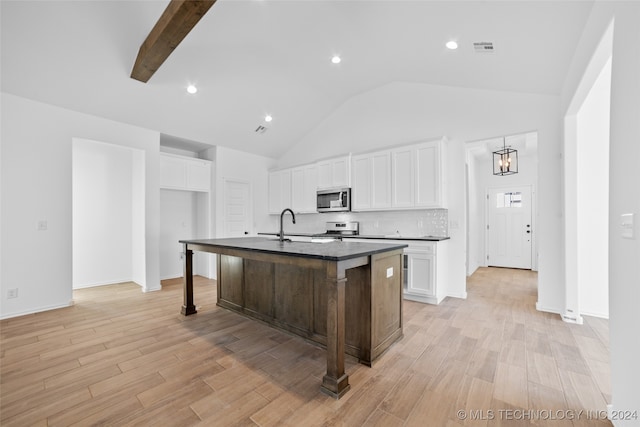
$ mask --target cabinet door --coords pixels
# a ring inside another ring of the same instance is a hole
[[[391,187],[392,189],[391,178],[391,153],[387,151],[386,152],[374,153],[371,157],[371,206],[375,209],[382,209],[392,207]]]
[[[414,207],[414,164],[413,160],[414,152],[413,147],[399,148],[392,151],[392,181],[393,207]]]
[[[208,192],[210,188],[210,164],[208,161],[192,160],[185,160],[186,164],[186,176],[187,188],[190,190],[197,191]]]
[[[282,182],[281,175],[280,171],[269,172],[268,183],[268,211],[272,214],[276,214],[281,212],[281,194]]]
[[[281,175],[281,197],[279,213],[286,208],[291,208],[292,197],[291,190],[292,189],[291,170],[284,170],[280,171]]]
[[[371,168],[371,159],[370,155],[362,155],[360,156],[354,156],[352,160],[352,210],[367,210],[371,208],[371,179],[372,175]]]
[[[304,179],[304,170],[303,166],[298,168],[294,168],[291,172],[291,198],[291,208],[296,212],[300,212],[304,211],[304,198],[305,194]]]
[[[348,156],[332,160],[332,187],[350,187],[350,158]]]
[[[322,189],[338,187],[346,187],[350,186],[350,156],[336,158],[322,161],[317,163],[318,184],[318,188]]]
[[[311,213],[316,211],[317,171],[315,165],[308,165],[291,169],[291,208],[297,213]],[[282,206],[283,209],[288,206]]]
[[[407,262],[407,292],[412,294],[428,296],[435,296],[435,255],[421,252],[406,252]]]
[[[283,209],[291,207],[291,170],[273,171],[269,173],[268,206],[269,213],[274,214],[279,214]]]
[[[187,184],[186,163],[180,158],[168,155],[160,154],[160,188],[179,189],[186,189]]]
[[[416,178],[415,205],[419,207],[440,207],[442,204],[442,189],[441,170],[440,166],[441,162],[440,158],[441,156],[440,146],[438,142],[423,144],[416,148]]]
[[[332,165],[330,161],[325,161],[317,163],[318,188],[330,188],[333,186],[332,181]]]
[[[316,207],[317,179],[317,167],[314,165],[309,165],[304,168],[304,195],[303,212],[312,213],[316,213]]]

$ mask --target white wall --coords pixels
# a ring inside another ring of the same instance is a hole
[[[270,227],[270,221],[268,213],[268,170],[274,165],[274,160],[269,158],[240,151],[224,147],[218,146],[216,150],[215,184],[216,188],[215,199],[215,237],[224,237],[223,209],[224,205],[223,194],[223,179],[232,179],[250,182],[251,199],[253,206],[253,217],[250,233],[254,234]]]
[[[133,265],[132,261],[133,203],[133,154],[131,148],[74,138],[72,145],[73,225],[73,288],[79,288],[104,284],[124,282],[132,279]]]
[[[610,103],[611,61],[608,61],[585,100],[577,115],[577,154],[576,158],[577,186],[577,246],[577,280],[579,304],[578,311],[579,315],[590,315],[607,318],[609,314],[608,283],[608,256],[609,248],[608,241],[609,167],[609,117]]]
[[[640,395],[637,388],[640,383],[640,348],[637,337],[638,305],[640,298],[640,249],[639,226],[635,226],[635,239],[621,238],[620,215],[624,213],[635,213],[637,223],[640,212],[640,194],[636,186],[640,179],[640,128],[637,121],[640,116],[640,86],[637,79],[640,74],[640,59],[637,48],[637,42],[640,38],[640,2],[596,2],[582,37],[564,86],[562,100],[562,113],[569,112],[574,98],[585,99],[580,93],[580,82],[586,78],[596,79],[590,74],[597,74],[601,68],[596,72],[588,70],[588,64],[598,55],[597,46],[610,23],[614,19],[612,58],[610,124],[609,225],[609,323],[612,377],[612,404],[614,410],[637,411],[640,406]],[[614,426],[638,426],[638,419],[614,420]],[[600,58],[600,65],[606,62],[607,56]]]
[[[1,193],[2,201],[2,246],[0,303],[1,317],[10,317],[69,305],[72,300],[72,138],[77,137],[140,149],[145,151],[145,282],[141,284],[144,290],[160,289],[158,251],[159,229],[159,133],[137,127],[119,123],[2,93],[1,97],[2,183]],[[7,289],[19,288],[19,298],[6,300]],[[48,231],[37,231],[38,220],[47,220]]]
[[[160,235],[160,279],[183,277],[183,260],[182,256],[183,248],[178,240],[187,239],[205,238],[209,236],[197,233],[197,219],[196,192],[162,189],[160,193],[160,214],[161,218]]]
[[[250,186],[251,200],[253,216],[250,234],[254,236],[257,232],[272,229],[273,224],[268,214],[268,170],[273,168],[275,161],[273,159],[220,146],[217,146],[199,153],[200,157],[213,161],[212,178],[212,196],[210,200],[210,208],[213,231],[209,237],[224,238],[223,211],[224,207],[223,190],[223,183],[225,179],[231,179],[249,182]],[[211,278],[216,278],[215,263],[215,255],[203,254],[197,254],[202,261],[200,265],[209,264],[209,270],[206,275],[205,272],[199,273]]]
[[[638,122],[640,118],[640,86],[637,81],[640,74],[640,59],[637,44],[640,39],[640,2],[622,2],[616,5],[612,68],[612,79],[610,151],[609,267],[610,305],[610,331],[613,403],[615,409],[639,410],[640,406],[640,395],[637,388],[640,383],[640,347],[638,343],[638,303],[640,299],[640,228],[637,223],[640,219],[640,193],[637,188],[640,181],[640,129]],[[619,224],[621,213],[635,213],[635,239],[622,239]],[[616,426],[638,426],[638,420],[628,420],[624,422],[615,422]]]
[[[132,186],[131,190],[132,220],[131,245],[132,259],[132,281],[138,284],[143,284],[147,283],[146,274],[146,236],[145,229],[146,219],[145,194],[146,190],[145,169],[145,151],[137,149],[131,149],[132,157]]]
[[[466,255],[465,158],[464,143],[504,135],[511,135],[531,130],[538,130],[538,157],[540,168],[544,168],[544,174],[540,173],[538,189],[539,220],[538,224],[539,270],[538,308],[559,313],[564,306],[562,251],[562,200],[558,184],[561,180],[560,152],[561,148],[559,97],[480,90],[397,82],[373,90],[352,98],[335,111],[301,141],[283,156],[278,166],[290,166],[349,152],[362,152],[398,144],[433,139],[444,135],[449,139],[447,172],[449,221],[458,224],[459,228],[450,227],[451,285],[452,292],[465,290]]]

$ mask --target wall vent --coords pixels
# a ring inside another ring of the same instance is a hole
[[[493,53],[494,51],[494,47],[493,42],[473,42],[474,52],[479,53]]]
[[[264,126],[260,125],[255,129],[255,133],[262,134],[264,133],[269,129]]]

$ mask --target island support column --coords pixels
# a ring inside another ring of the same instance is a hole
[[[184,254],[185,258],[183,275],[184,285],[184,303],[181,310],[181,314],[188,315],[197,313],[193,297],[193,266],[192,268],[193,251],[188,248],[186,242],[184,245]]]
[[[327,305],[327,372],[323,379],[321,391],[338,399],[351,388],[348,380],[348,376],[345,372],[345,292],[346,274],[344,268],[340,268],[339,262],[329,262],[326,267]]]

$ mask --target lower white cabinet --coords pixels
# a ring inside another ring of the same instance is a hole
[[[408,244],[403,253],[403,293],[404,299],[426,303],[439,304],[446,296],[446,275],[447,269],[445,264],[447,259],[446,252],[448,245],[448,240],[438,241],[399,240],[385,239],[371,239],[345,238],[346,241],[395,244]]]
[[[404,282],[404,299],[437,304],[445,297],[438,298],[437,278],[436,274],[438,269],[437,260],[437,243],[433,242],[426,242],[414,243],[412,242],[409,247],[404,250],[404,263],[405,267]]]

